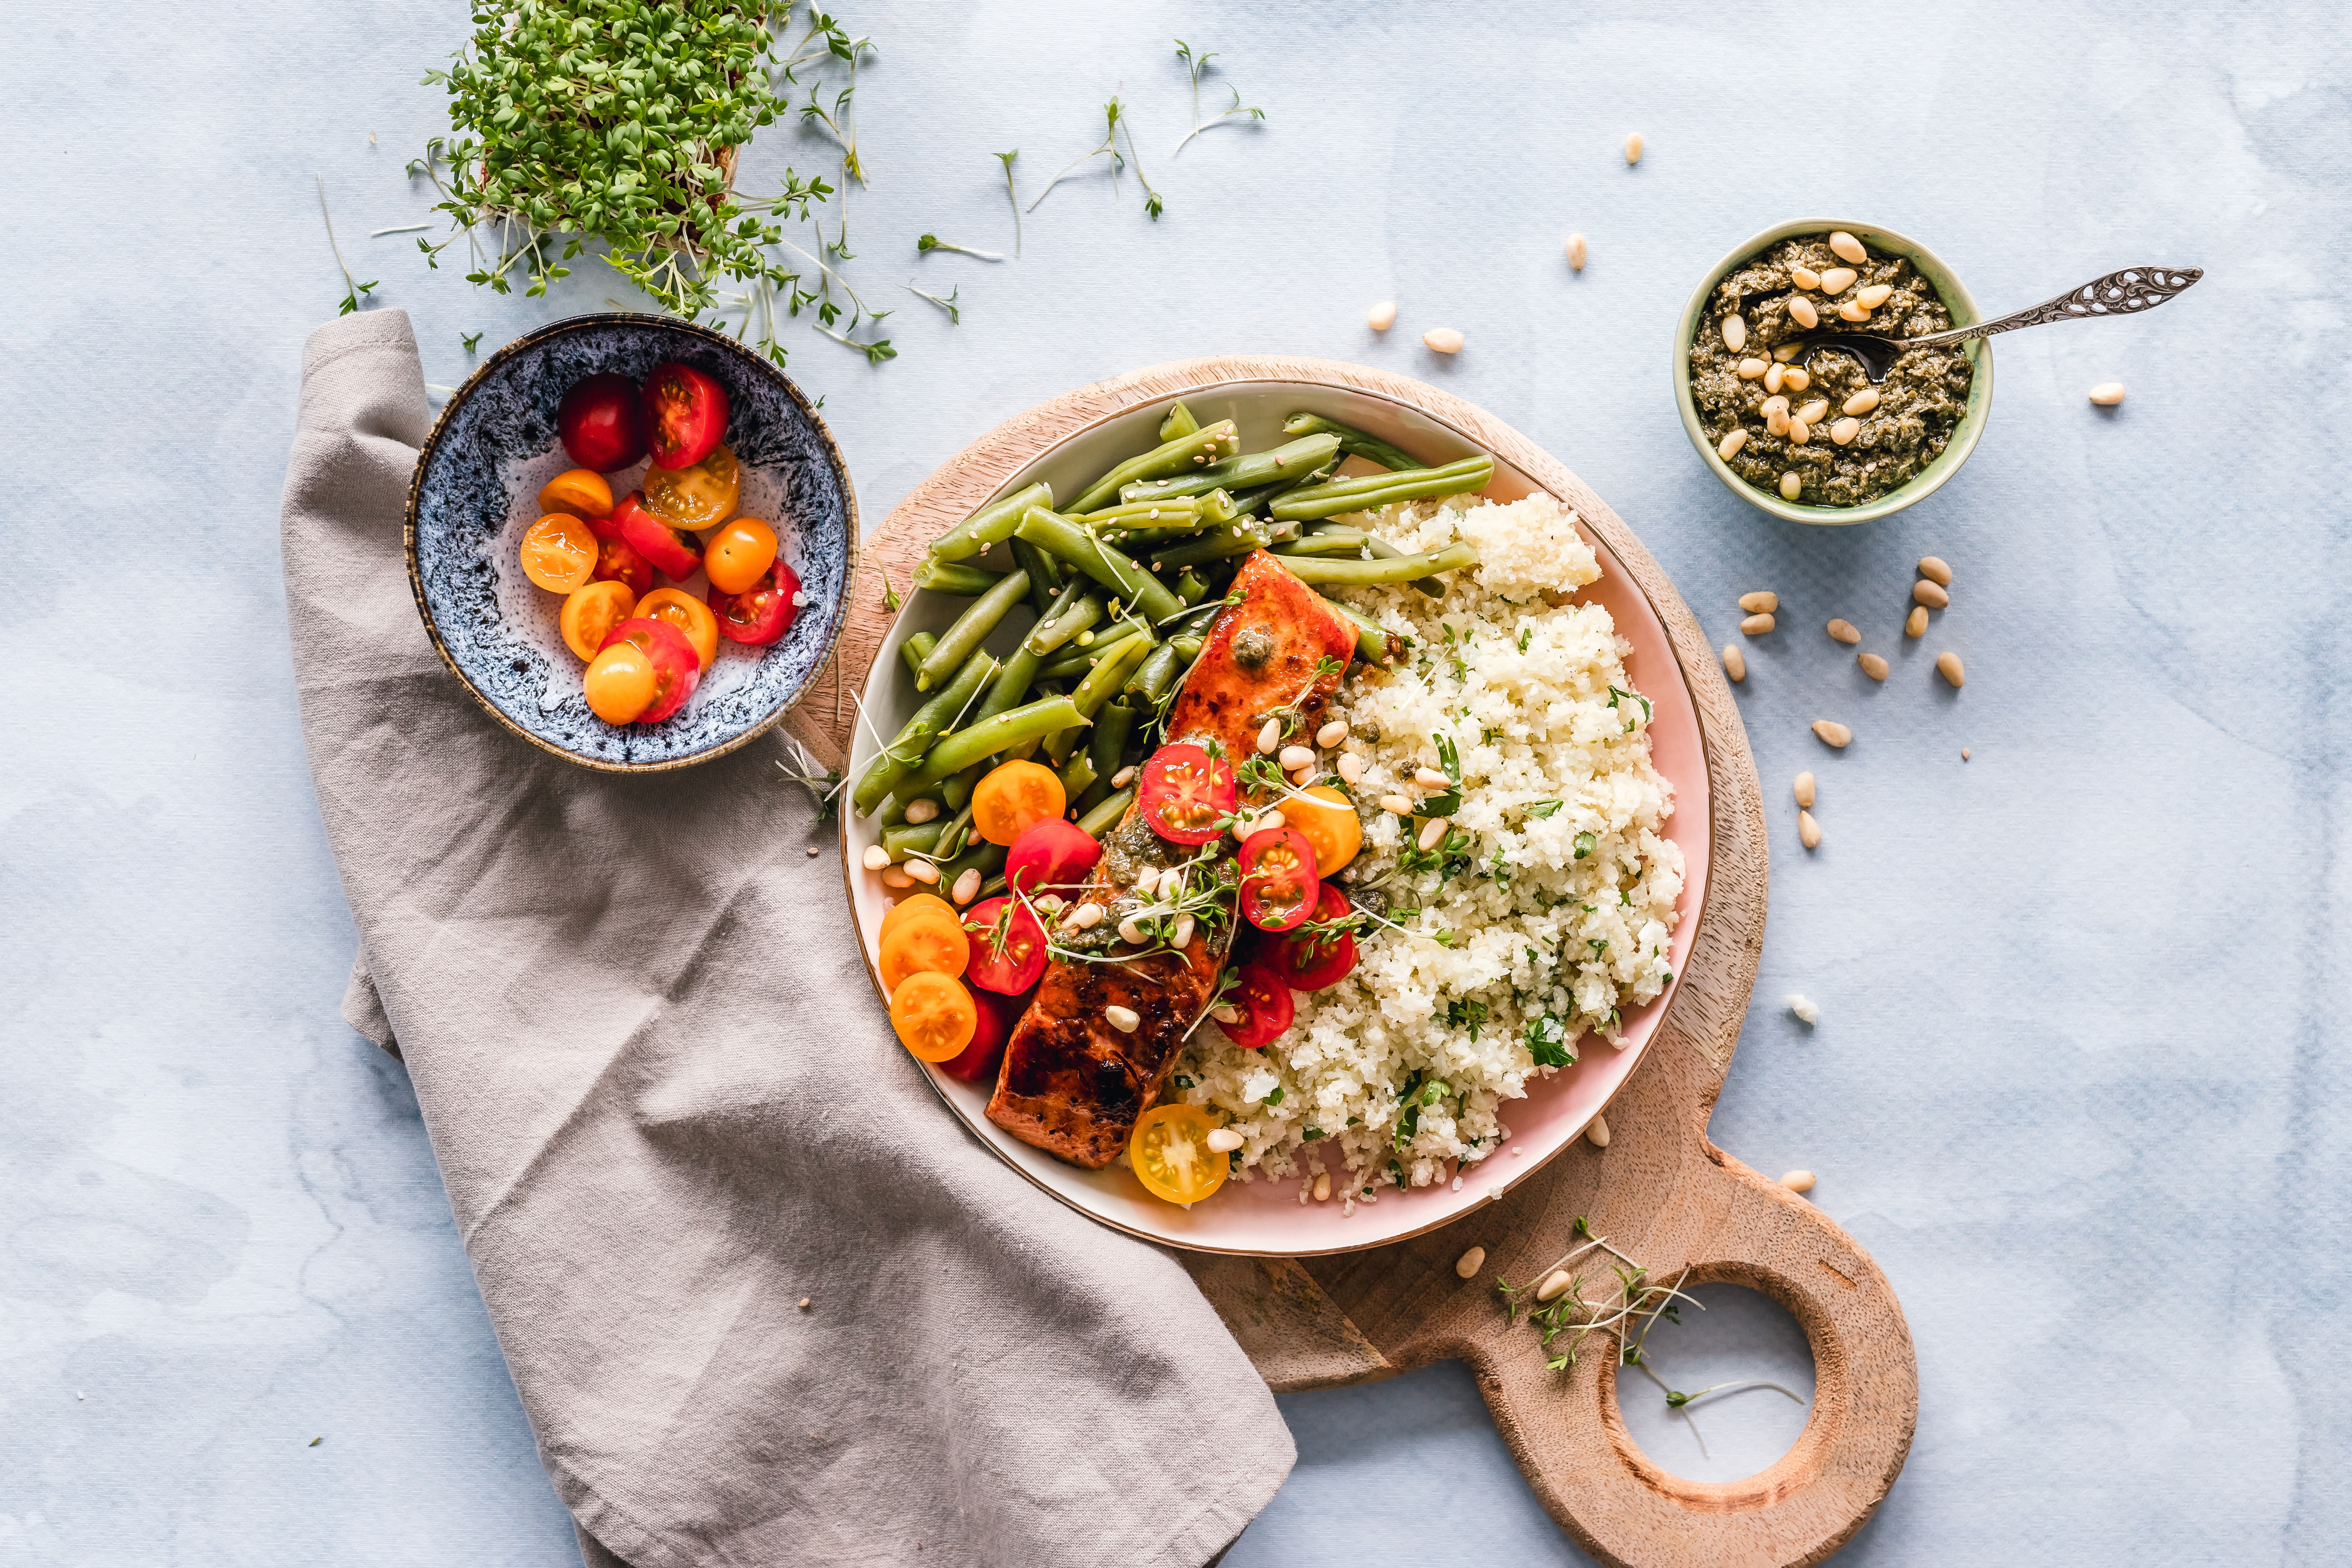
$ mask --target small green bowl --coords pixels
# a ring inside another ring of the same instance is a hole
[[[1779,225],[1741,243],[1712,268],[1696,289],[1678,322],[1674,346],[1673,379],[1683,424],[1695,448],[1717,479],[1743,500],[1779,517],[1810,524],[1847,525],[1869,521],[1895,513],[1933,493],[1955,473],[1974,448],[1988,416],[1992,387],[1992,364],[1987,340],[1975,338],[1962,346],[1974,372],[1964,412],[1943,452],[1917,475],[1877,499],[1851,508],[1793,504],[1746,482],[1722,460],[1701,424],[1692,394],[1689,353],[1701,315],[1715,289],[1728,273],[1759,252],[1789,237],[1845,230],[1871,247],[1905,257],[1937,290],[1957,327],[1971,324],[1982,319],[1972,298],[1946,264],[1921,244],[1891,230],[1853,220],[1802,219]]]

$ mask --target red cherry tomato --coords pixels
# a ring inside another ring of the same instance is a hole
[[[691,643],[677,628],[664,621],[635,616],[616,625],[601,644],[599,653],[625,642],[641,649],[652,661],[655,670],[655,692],[650,704],[637,715],[636,722],[656,722],[674,715],[691,696],[700,679],[701,665]]]
[[[1240,969],[1236,984],[1225,992],[1221,1003],[1242,1015],[1236,1023],[1218,1025],[1231,1041],[1245,1048],[1260,1048],[1272,1042],[1289,1027],[1295,1016],[1295,1003],[1288,987],[1268,967],[1254,963]]]
[[[1040,820],[1020,832],[1007,850],[1006,875],[1008,886],[1034,898],[1051,889],[1082,886],[1099,860],[1102,852],[1100,844],[1069,820],[1056,817]]]
[[[702,461],[723,439],[730,416],[730,400],[723,387],[709,376],[689,366],[673,363],[657,366],[646,381],[644,401],[646,447],[654,465],[667,469],[686,468]]]
[[[1039,980],[1048,961],[1046,934],[1034,916],[1025,906],[1005,896],[985,900],[963,913],[962,920],[971,952],[964,977],[978,988],[1003,995],[1017,995]]]
[[[746,592],[730,595],[712,587],[705,597],[718,622],[721,635],[735,642],[754,647],[765,647],[779,641],[792,624],[798,607],[793,602],[801,590],[798,577],[784,562],[779,559]]]
[[[1256,832],[1242,844],[1237,860],[1240,878],[1239,909],[1244,919],[1264,931],[1285,931],[1303,923],[1316,909],[1319,893],[1314,848],[1305,835],[1295,828],[1286,826]]]
[[[643,507],[641,492],[632,492],[616,503],[612,520],[618,524],[622,538],[651,563],[675,581],[685,581],[702,565],[698,540],[668,525]]]
[[[559,407],[559,429],[562,446],[575,464],[601,474],[629,468],[646,455],[645,414],[636,385],[625,376],[608,373],[590,376],[568,389]]]
[[[1350,931],[1331,929],[1335,922],[1345,921],[1353,913],[1352,906],[1339,888],[1323,884],[1312,921],[1271,942],[1262,962],[1294,991],[1315,992],[1332,986],[1352,971],[1358,961],[1357,944]]]
[[[635,596],[643,596],[652,589],[654,574],[652,566],[646,557],[625,539],[619,537],[599,538],[597,561],[591,581],[609,581],[625,584]]]
[[[1233,812],[1237,796],[1233,769],[1223,759],[1212,757],[1202,747],[1190,744],[1172,744],[1160,747],[1146,763],[1139,777],[1138,800],[1146,823],[1159,837],[1181,845],[1200,845],[1213,840],[1223,831],[1218,822]]]
[[[1009,999],[972,989],[969,973],[964,981],[975,1005],[976,1025],[971,1041],[957,1058],[937,1064],[943,1072],[962,1081],[979,1081],[994,1076],[1013,1022],[1019,1017]]]

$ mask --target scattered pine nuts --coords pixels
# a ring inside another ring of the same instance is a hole
[[[1137,768],[1131,765],[1121,769],[1112,776],[1111,784],[1114,789],[1124,788],[1136,777]]]
[[[808,857],[814,858],[822,852],[818,846],[812,845],[807,847]]]
[[[1774,408],[1765,416],[1767,432],[1775,437],[1786,437],[1791,422],[1785,406]],[[1785,400],[1776,398],[1769,401],[1783,404]]]
[[[1850,623],[1838,617],[1828,622],[1826,627],[1827,634],[1840,643],[1850,645],[1858,643],[1861,638],[1861,632]]]
[[[1777,593],[1772,591],[1754,591],[1741,595],[1738,601],[1738,607],[1746,613],[1771,613],[1777,611],[1779,605]]]
[[[1789,994],[1783,1000],[1791,1014],[1809,1026],[1818,1024],[1821,1014],[1818,1005],[1802,994]]]
[[[1796,803],[1802,808],[1810,808],[1815,804],[1817,784],[1814,774],[1808,770],[1798,773],[1795,778],[1792,791]]]
[[[1939,609],[1947,607],[1949,603],[1949,595],[1942,585],[1927,579],[1922,579],[1915,583],[1912,592],[1913,598],[1920,605]]]
[[[1784,372],[1783,385],[1791,392],[1802,392],[1810,386],[1810,374],[1800,365],[1790,364]]]
[[[1256,750],[1263,754],[1273,754],[1278,747],[1281,738],[1282,729],[1279,720],[1268,719],[1262,727],[1256,739]]]
[[[1791,279],[1797,289],[1804,290],[1816,290],[1822,287],[1822,276],[1810,268],[1795,265],[1791,269]]]
[[[2106,382],[2094,386],[2089,393],[2089,400],[2095,405],[2102,406],[2116,406],[2125,400],[2126,387],[2122,382]]]
[[[1785,500],[1793,501],[1798,500],[1802,489],[1802,481],[1800,475],[1792,470],[1784,472],[1779,483],[1780,493]]]
[[[1460,353],[1465,342],[1464,334],[1460,331],[1450,328],[1433,328],[1424,333],[1423,340],[1426,347],[1434,352],[1450,355]]]
[[[1737,427],[1722,437],[1717,447],[1719,458],[1727,461],[1738,454],[1748,439],[1748,433],[1745,427]]]
[[[1743,318],[1737,312],[1726,316],[1721,324],[1721,334],[1726,346],[1730,352],[1738,353],[1745,347],[1748,336],[1746,324]]]
[[[1786,1172],[1780,1180],[1780,1184],[1790,1192],[1802,1193],[1811,1191],[1816,1184],[1816,1174],[1811,1171],[1799,1169]]]
[[[1345,720],[1335,720],[1319,728],[1315,737],[1315,742],[1318,747],[1327,749],[1335,748],[1344,742],[1349,733],[1349,725]]]
[[[908,803],[906,808],[904,820],[910,825],[921,825],[934,820],[940,814],[940,804],[936,799],[919,798]]]
[[[1104,1008],[1104,1021],[1121,1033],[1133,1033],[1139,1027],[1140,1016],[1135,1010],[1118,1005],[1110,1005]]]
[[[1857,300],[1851,300],[1841,304],[1838,313],[1841,319],[1852,322],[1865,322],[1871,318],[1871,310]]]
[[[1759,405],[1758,412],[1769,417],[1775,413],[1787,414],[1790,408],[1790,399],[1785,395],[1774,395],[1767,398]]]
[[[1211,1009],[1211,1016],[1221,1024],[1238,1024],[1242,1018],[1238,1010],[1229,1005],[1222,1005]]]
[[[1829,413],[1827,400],[1816,398],[1807,403],[1795,412],[1794,417],[1809,426],[1819,426]]]
[[[977,895],[984,879],[978,867],[965,868],[951,888],[951,896],[958,904],[969,904]]]
[[[913,879],[902,866],[891,865],[882,870],[880,879],[885,887],[896,889],[903,889],[913,886]]]
[[[1372,306],[1367,313],[1368,327],[1376,331],[1386,331],[1394,324],[1398,311],[1397,302],[1391,300],[1384,300]]]
[[[1804,351],[1805,345],[1800,342],[1783,342],[1774,349],[1772,358],[1784,363],[1797,360]]]
[[[1786,374],[1786,366],[1776,361],[1768,366],[1763,379],[1766,389],[1769,393],[1777,393],[1780,391]]]
[[[1567,1293],[1572,1282],[1571,1276],[1564,1269],[1556,1269],[1543,1279],[1538,1289],[1537,1296],[1539,1302],[1548,1303]]]
[[[1739,628],[1743,634],[1752,637],[1771,633],[1775,628],[1777,624],[1774,616],[1767,612],[1746,616],[1739,624]]]
[[[1277,764],[1286,772],[1293,772],[1304,767],[1311,766],[1315,760],[1315,752],[1309,747],[1295,744],[1282,748],[1277,756]]]
[[[1928,616],[1926,606],[1920,605],[1913,609],[1906,619],[1905,628],[1906,637],[1915,639],[1923,636],[1928,623]]]
[[[799,1300],[798,1304],[799,1310],[805,1311],[811,1309],[813,1299],[805,1296]]]
[[[1961,751],[1961,757],[1964,762],[1969,761],[1970,756],[1970,749],[1963,747]]]
[[[1888,663],[1883,657],[1874,653],[1864,652],[1857,655],[1857,662],[1865,674],[1874,680],[1883,681],[1886,679],[1889,672]]]
[[[1740,378],[1753,380],[1762,377],[1769,367],[1771,362],[1764,359],[1749,357],[1738,362],[1737,374]]]
[[[1866,310],[1874,310],[1884,304],[1893,292],[1892,287],[1885,284],[1873,284],[1857,290],[1855,300]]]
[[[1809,331],[1818,327],[1820,315],[1811,301],[1801,294],[1788,296],[1787,308],[1790,316],[1800,327]]]
[[[1810,810],[1800,809],[1799,830],[1801,841],[1806,849],[1813,849],[1818,847],[1822,840],[1822,833],[1818,823]]]
[[[1842,405],[1842,412],[1848,416],[1863,416],[1874,411],[1879,405],[1882,395],[1875,386],[1865,386],[1850,395]]]
[[[1106,911],[1099,903],[1089,900],[1079,904],[1070,914],[1066,923],[1076,930],[1082,931],[1090,929],[1097,924],[1105,917]]]
[[[1363,767],[1361,756],[1352,752],[1343,752],[1337,762],[1337,771],[1342,781],[1351,788],[1360,783]]]
[[[1408,798],[1400,795],[1390,795],[1381,798],[1379,803],[1382,810],[1398,816],[1409,816],[1412,812],[1412,804]]]
[[[1420,831],[1416,841],[1419,847],[1424,853],[1433,852],[1442,843],[1451,825],[1449,817],[1432,817],[1425,821]]]
[[[940,874],[937,865],[929,860],[914,859],[906,862],[903,868],[907,875],[914,880],[928,885],[937,884]]]
[[[1858,419],[1850,416],[1841,418],[1832,424],[1828,430],[1833,443],[1842,446],[1851,444],[1857,437],[1861,426]]]
[[[1638,132],[1631,133],[1626,137],[1624,144],[1624,153],[1626,161],[1629,165],[1638,164],[1643,152],[1644,144],[1643,136]]]
[[[1312,763],[1289,772],[1287,776],[1292,785],[1302,789],[1311,783],[1316,774]]]
[[[1812,427],[1801,417],[1792,417],[1790,422],[1788,438],[1792,444],[1801,446],[1809,444]]]
[[[1412,783],[1423,788],[1442,791],[1451,787],[1451,783],[1446,774],[1428,767],[1416,768]]]
[[[1121,940],[1133,945],[1143,945],[1147,940],[1147,934],[1139,924],[1131,917],[1122,921],[1118,928],[1118,932]]]
[[[1588,243],[1585,237],[1580,233],[1573,233],[1567,239],[1565,250],[1566,258],[1572,270],[1582,271],[1588,258]]]
[[[1918,574],[1948,588],[1954,578],[1951,567],[1940,558],[1931,555],[1921,559],[1917,564]]]
[[[1744,653],[1737,644],[1727,644],[1722,650],[1722,661],[1727,677],[1735,682],[1744,681],[1747,672]]]
[[[1833,296],[1841,293],[1854,283],[1858,275],[1852,267],[1839,267],[1824,270],[1820,275],[1820,289],[1825,295]]]
[[[1829,247],[1840,258],[1858,266],[1867,260],[1867,252],[1862,243],[1849,232],[1841,230],[1832,232],[1827,240]]]
[[[1180,950],[1190,946],[1196,924],[1196,917],[1192,912],[1188,911],[1178,914],[1171,937],[1171,945]]]
[[[1486,1258],[1486,1249],[1482,1247],[1474,1246],[1463,1254],[1454,1266],[1454,1271],[1459,1279],[1468,1279],[1475,1278],[1482,1268]]]
[[[1612,1134],[1604,1117],[1597,1112],[1584,1132],[1585,1137],[1594,1147],[1603,1149],[1610,1145]]]
[[[886,847],[877,844],[867,847],[861,856],[861,862],[865,868],[870,870],[882,870],[891,864],[889,853]]]
[[[1936,669],[1951,687],[1958,689],[1964,685],[1964,670],[1962,661],[1957,653],[1948,650],[1938,654],[1936,663]]]
[[[1242,1133],[1229,1127],[1221,1127],[1213,1130],[1204,1138],[1205,1146],[1213,1152],[1229,1153],[1241,1148],[1245,1141]]]
[[[1843,749],[1852,741],[1852,731],[1848,726],[1832,721],[1820,719],[1811,726],[1812,732],[1822,742],[1834,749]]]

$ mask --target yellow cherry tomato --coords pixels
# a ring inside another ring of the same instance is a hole
[[[709,536],[704,561],[706,574],[712,586],[726,594],[741,594],[759,581],[778,557],[779,544],[775,531],[764,521],[737,516]]]
[[[525,531],[520,552],[520,563],[527,577],[538,587],[566,595],[590,581],[598,561],[598,542],[585,521],[568,513],[550,513],[540,518]]]
[[[1038,821],[1064,816],[1067,805],[1065,788],[1055,772],[1032,761],[1013,761],[1000,765],[979,781],[971,798],[973,829],[987,842],[1009,847],[1023,831]]]
[[[970,942],[959,918],[926,910],[898,924],[879,945],[878,967],[885,988],[894,993],[909,976],[921,973],[934,973],[960,978],[969,964]]]
[[[589,706],[599,718],[616,725],[631,723],[652,704],[658,691],[658,672],[651,656],[629,642],[621,642],[594,655],[583,676],[583,689]]]
[[[704,601],[671,586],[653,590],[636,602],[634,616],[664,621],[679,630],[695,650],[703,671],[707,672],[714,662],[719,642],[718,619]]]
[[[537,502],[542,513],[562,513],[600,520],[609,517],[614,503],[611,487],[603,476],[587,468],[573,468],[557,476],[540,490]]]
[[[565,643],[582,659],[593,661],[608,633],[621,622],[630,617],[636,602],[633,590],[625,583],[607,580],[589,583],[571,592],[560,612],[560,630]]]
[[[954,920],[961,925],[961,918],[952,905],[936,894],[925,892],[913,894],[900,901],[886,914],[879,929],[877,942],[887,939],[898,927],[919,914],[929,913]]]
[[[889,1007],[894,1028],[906,1047],[921,1061],[935,1063],[951,1061],[971,1043],[977,1027],[977,1006],[961,980],[937,972],[916,973],[894,989]]]
[[[1294,796],[1286,796],[1278,806],[1286,822],[1307,838],[1315,852],[1318,878],[1330,877],[1354,858],[1360,847],[1363,831],[1354,805],[1340,790],[1328,785],[1314,785],[1300,793],[1334,805],[1328,806],[1311,805]]]
[[[1142,1114],[1130,1135],[1129,1151],[1133,1169],[1148,1190],[1167,1202],[1189,1205],[1213,1195],[1228,1178],[1229,1158],[1208,1148],[1205,1138],[1222,1123],[1203,1108],[1180,1103],[1159,1106]]]
[[[682,469],[649,468],[643,482],[644,507],[662,521],[675,527],[699,531],[713,527],[733,516],[740,492],[740,473],[736,456],[722,444],[698,463]]]

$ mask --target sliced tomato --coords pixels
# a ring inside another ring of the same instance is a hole
[[[645,413],[638,389],[627,377],[610,373],[592,375],[568,389],[559,407],[559,431],[562,446],[574,463],[603,475],[630,467],[646,456]]]
[[[1139,782],[1139,805],[1148,826],[1161,837],[1185,846],[1208,843],[1222,832],[1221,821],[1232,814],[1237,798],[1234,773],[1229,763],[1194,744],[1172,744],[1160,747],[1144,765]]]
[[[994,1077],[1016,1016],[1006,998],[973,990],[970,973],[965,976],[967,991],[974,1005],[975,1028],[971,1040],[959,1056],[936,1065],[947,1075],[963,1081],[979,1081]]]
[[[635,593],[627,584],[609,581],[593,582],[571,593],[559,615],[559,629],[567,646],[581,658],[591,661],[601,652],[612,629],[633,616],[635,605]]]
[[[1288,986],[1262,963],[1252,963],[1240,968],[1236,984],[1225,992],[1221,1004],[1240,1015],[1234,1023],[1219,1022],[1219,1026],[1233,1043],[1245,1048],[1260,1048],[1271,1043],[1289,1027],[1295,1016],[1295,1003]]]
[[[797,610],[794,601],[800,593],[800,579],[785,563],[779,559],[752,586],[740,594],[728,595],[714,587],[706,594],[706,600],[718,621],[720,634],[732,641],[752,647],[766,647],[780,640],[792,624]]]
[[[717,527],[733,516],[740,500],[741,478],[739,462],[731,449],[721,444],[697,464],[677,470],[648,468],[642,489],[643,505],[656,516],[675,526],[698,531]]]
[[[730,402],[724,388],[709,375],[688,365],[673,363],[657,366],[646,381],[644,395],[646,444],[653,463],[665,469],[690,468],[709,455],[723,438],[730,417]]]
[[[676,588],[665,587],[642,595],[631,611],[635,615],[662,620],[677,627],[695,648],[701,667],[707,674],[715,659],[719,639],[717,621],[706,604]]]
[[[973,831],[988,842],[1010,847],[1026,829],[1041,822],[1063,818],[1067,803],[1065,787],[1054,771],[1032,761],[1018,760],[1002,763],[978,781],[971,796]]]
[[[1359,959],[1354,935],[1340,923],[1349,921],[1355,911],[1344,893],[1330,884],[1322,884],[1313,919],[1269,943],[1263,963],[1294,991],[1313,992],[1328,988],[1351,973]]]
[[[1102,856],[1101,845],[1075,824],[1059,816],[1035,822],[1017,835],[1007,851],[1006,870],[1008,886],[1034,897],[1052,889],[1082,886]]]
[[[643,507],[641,492],[632,492],[617,501],[612,517],[619,525],[622,538],[661,572],[675,581],[685,581],[701,566],[698,541],[662,521]]]
[[[894,1028],[908,1050],[919,1059],[935,1063],[955,1059],[965,1050],[978,1029],[979,1006],[970,990],[957,978],[937,972],[914,972],[893,989],[889,1007]]]
[[[597,560],[591,581],[620,583],[626,585],[633,595],[643,596],[652,589],[654,574],[652,564],[636,548],[622,537],[598,539]]]
[[[962,916],[963,928],[970,942],[970,961],[964,975],[976,987],[1003,995],[1019,994],[1039,981],[1048,960],[1046,934],[1034,916],[1024,904],[1007,897],[997,897],[974,906]]]
[[[1241,846],[1238,859],[1240,878],[1239,910],[1244,919],[1262,931],[1286,931],[1304,922],[1316,909],[1319,891],[1314,847],[1305,834],[1288,826],[1253,833]]]
[[[675,714],[689,700],[700,679],[701,666],[693,647],[682,632],[663,620],[635,616],[615,626],[600,647],[599,653],[625,642],[644,651],[655,668],[655,689],[651,701],[636,717],[636,722],[657,722]]]
[[[1166,1201],[1185,1205],[1200,1202],[1214,1194],[1223,1185],[1231,1168],[1229,1158],[1208,1148],[1206,1137],[1221,1124],[1220,1119],[1200,1107],[1182,1102],[1158,1106],[1140,1116],[1130,1136],[1129,1150],[1132,1170],[1149,1191]]]

